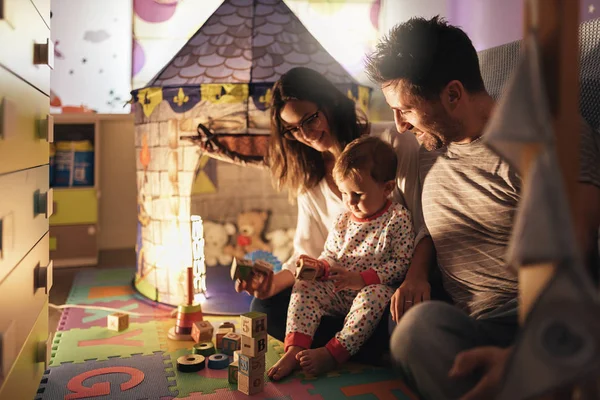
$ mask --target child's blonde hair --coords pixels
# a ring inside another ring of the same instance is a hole
[[[377,137],[371,136],[363,136],[354,140],[347,145],[336,161],[333,171],[333,176],[337,183],[349,178],[355,181],[359,179],[361,172],[369,172],[374,181],[378,183],[385,183],[389,181],[395,180],[397,169],[397,156],[392,146]]]

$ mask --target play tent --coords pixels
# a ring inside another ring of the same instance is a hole
[[[366,110],[371,90],[358,84],[306,29],[282,0],[225,0],[164,68],[145,87],[132,91],[135,118],[138,201],[137,270],[134,286],[144,295],[155,301],[176,305],[184,301],[185,269],[192,265],[191,189],[200,165],[199,161],[202,154],[240,164],[261,164],[268,140],[271,87],[283,73],[296,66],[305,66],[319,71]],[[195,296],[203,300],[206,309],[221,313],[239,313],[247,310],[248,299],[235,293],[226,267],[207,268],[195,269]],[[195,240],[194,247],[203,244]]]

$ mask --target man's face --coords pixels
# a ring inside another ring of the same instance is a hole
[[[397,131],[402,133],[408,130],[412,131],[415,135],[420,143],[429,151],[440,148],[460,137],[462,131],[460,122],[452,117],[445,109],[440,101],[428,100],[417,96],[412,93],[408,85],[402,81],[386,84],[381,88],[388,104],[393,110]]]

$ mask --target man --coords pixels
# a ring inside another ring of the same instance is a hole
[[[425,223],[433,240],[444,285],[455,305],[438,302],[427,302],[414,307],[401,319],[393,334],[391,344],[393,355],[400,367],[407,382],[425,399],[491,398],[503,372],[504,365],[518,329],[517,312],[518,281],[516,273],[506,266],[504,259],[521,190],[521,181],[515,170],[482,143],[481,136],[495,106],[494,101],[486,91],[480,72],[477,54],[469,38],[462,30],[435,17],[429,20],[415,18],[397,26],[378,45],[375,53],[368,58],[367,71],[372,80],[380,84],[386,100],[392,109],[398,132],[412,131],[422,144],[420,163],[420,176],[423,186],[422,198]],[[581,187],[595,204],[585,209],[596,213],[579,231],[590,231],[589,226],[598,227],[597,211],[600,204],[600,178],[597,142],[590,141],[591,132],[587,126],[582,133],[582,144],[596,146],[594,151],[582,152]]]

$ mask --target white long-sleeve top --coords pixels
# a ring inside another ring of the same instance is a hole
[[[320,255],[323,250],[329,231],[333,228],[336,218],[346,210],[342,200],[331,189],[324,178],[317,186],[299,195],[297,199],[298,209],[298,217],[296,231],[294,239],[294,254],[283,264],[283,268],[295,274],[296,270],[296,262],[299,256],[303,254],[316,258]],[[371,134],[379,137],[392,145],[396,152],[398,160],[397,173],[397,185],[392,195],[393,200],[403,205],[412,213],[414,230],[416,232],[415,245],[427,234],[423,221],[421,205],[421,188],[419,178],[419,149],[420,145],[412,133],[398,134],[393,123],[373,123],[371,129]]]

